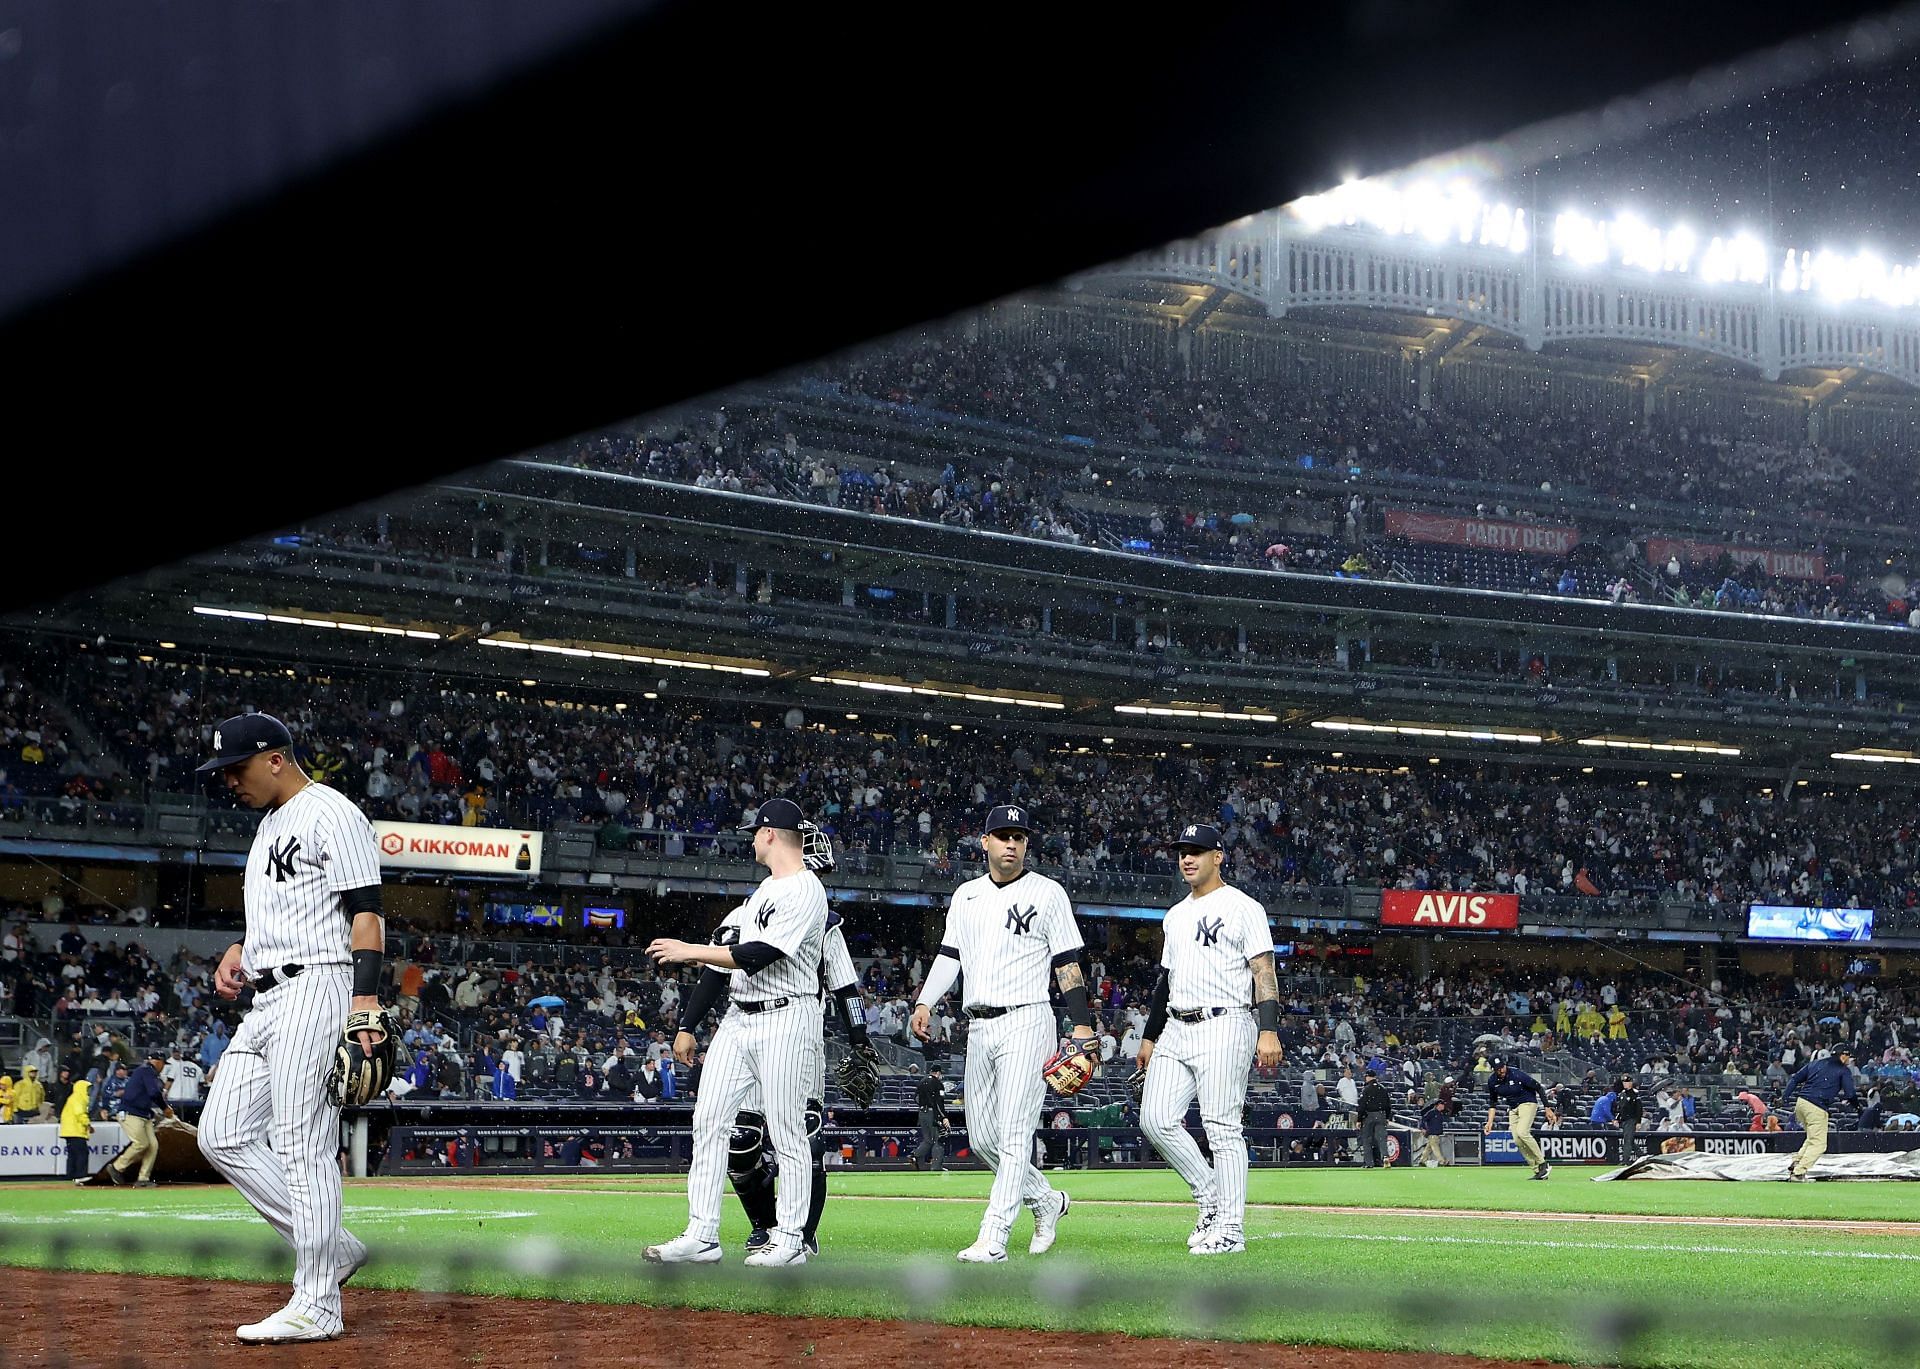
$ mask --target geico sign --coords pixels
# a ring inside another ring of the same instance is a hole
[[[1757,1155],[1770,1153],[1770,1147],[1764,1138],[1699,1138],[1697,1143],[1700,1150],[1710,1154],[1727,1155]]]
[[[1519,900],[1516,894],[1449,893],[1405,890],[1388,890],[1381,893],[1381,925],[1477,929],[1513,929],[1518,925]]]

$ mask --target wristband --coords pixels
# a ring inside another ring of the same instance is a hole
[[[379,992],[383,958],[382,950],[357,949],[352,952],[353,972],[353,983],[352,992],[355,997],[372,996],[377,997]]]

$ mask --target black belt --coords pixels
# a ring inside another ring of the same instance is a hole
[[[1169,1016],[1184,1023],[1192,1024],[1231,1013],[1248,1011],[1244,1008],[1228,1007],[1214,1007],[1185,1010],[1169,1010]]]
[[[277,968],[269,968],[261,972],[250,981],[257,994],[267,992],[282,982],[297,977],[306,968],[300,964],[287,964]]]
[[[753,1001],[736,1000],[736,1006],[744,1013],[754,1014],[782,1008],[798,1000],[788,997],[782,997],[777,999]]]
[[[1040,1006],[1038,1003],[1008,1006],[969,1006],[963,1010],[970,1019],[982,1020],[996,1018],[1025,1007]]]

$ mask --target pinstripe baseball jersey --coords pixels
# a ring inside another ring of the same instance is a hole
[[[1274,950],[1264,906],[1240,890],[1224,884],[1203,897],[1187,896],[1169,910],[1163,922],[1165,936],[1161,964],[1168,972],[1168,1006],[1175,1010],[1252,1005],[1251,958]]]
[[[1053,956],[1082,948],[1083,943],[1067,893],[1059,883],[1029,870],[1003,887],[984,874],[960,885],[952,895],[941,945],[956,950],[963,978],[965,1006],[1009,1007],[1049,1002]]]
[[[858,981],[858,975],[844,940],[844,925],[838,913],[830,911],[823,939],[820,977],[821,985],[831,993]]]
[[[788,876],[764,878],[752,897],[726,915],[714,937],[715,944],[730,945],[760,941],[784,951],[783,956],[756,974],[733,970],[729,989],[736,1000],[762,1000],[783,997],[819,996],[822,967],[822,952],[828,913],[827,895],[817,875],[805,869]]]
[[[381,877],[373,828],[363,813],[343,794],[314,782],[262,818],[249,853],[244,882],[246,928],[243,945],[243,965],[249,975],[290,963],[313,965],[351,963],[350,924],[340,897],[344,891],[378,885]]]

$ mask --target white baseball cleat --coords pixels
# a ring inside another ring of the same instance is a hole
[[[1196,1256],[1206,1256],[1245,1252],[1246,1248],[1244,1237],[1240,1229],[1223,1226],[1215,1226],[1206,1237],[1192,1248],[1190,1253]]]
[[[765,1267],[807,1264],[809,1256],[803,1243],[785,1243],[776,1239],[769,1242],[759,1250],[748,1256],[744,1262],[748,1266]]]
[[[969,1263],[991,1263],[1006,1262],[1007,1256],[1004,1246],[996,1246],[982,1238],[956,1254],[957,1261]]]
[[[717,1263],[723,1259],[722,1248],[717,1241],[704,1240],[688,1233],[660,1245],[646,1247],[643,1253],[644,1260],[657,1263]]]
[[[1201,1244],[1211,1232],[1217,1220],[1217,1213],[1215,1209],[1208,1207],[1200,1210],[1196,1223],[1187,1240],[1187,1246],[1191,1250]]]
[[[238,1327],[235,1334],[241,1342],[252,1344],[275,1344],[332,1340],[342,1335],[342,1328],[327,1329],[308,1316],[283,1308],[259,1322]]]
[[[1043,1254],[1052,1247],[1057,1236],[1059,1222],[1070,1211],[1071,1203],[1070,1197],[1064,1192],[1059,1192],[1057,1209],[1049,1212],[1035,1211],[1035,1231],[1029,1246],[1029,1254]]]
[[[343,1230],[340,1242],[342,1256],[336,1267],[337,1284],[343,1287],[368,1261],[370,1257],[367,1245]]]

